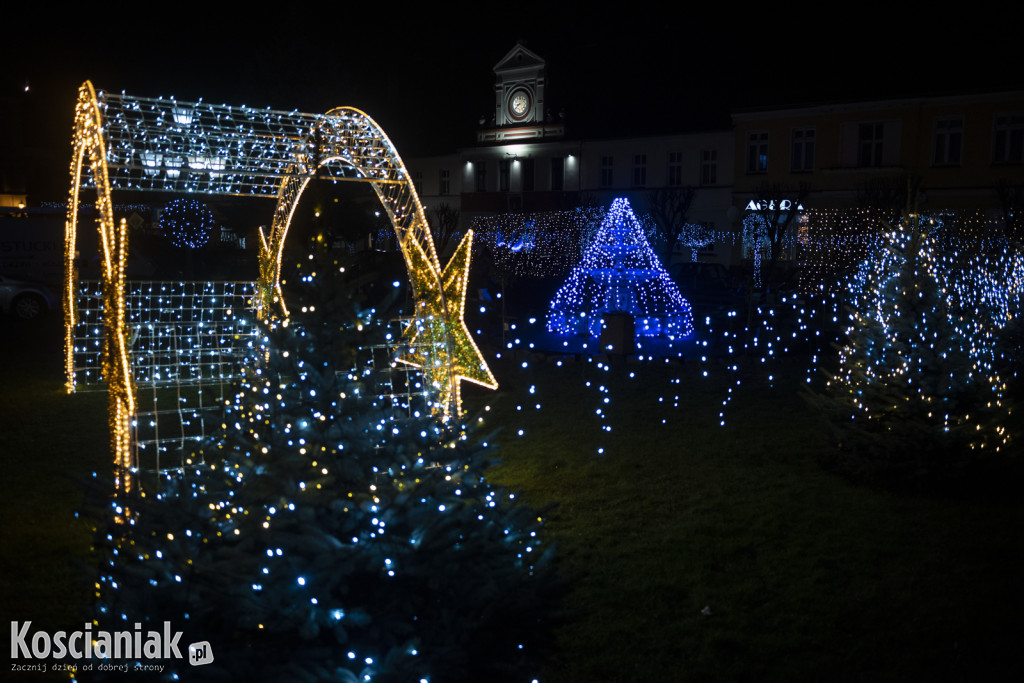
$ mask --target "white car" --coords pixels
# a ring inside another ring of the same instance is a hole
[[[50,310],[58,308],[59,303],[57,297],[50,288],[45,285],[0,276],[0,310],[17,318],[25,320],[33,319]]]

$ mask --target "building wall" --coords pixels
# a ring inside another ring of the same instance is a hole
[[[734,113],[732,129],[624,139],[565,140],[561,126],[550,126],[536,117],[527,124],[501,120],[509,105],[506,85],[542,84],[543,59],[516,45],[496,67],[496,117],[497,127],[478,135],[478,144],[443,156],[410,160],[409,166],[428,212],[442,203],[460,211],[460,227],[468,227],[476,217],[506,213],[554,211],[584,205],[608,205],[616,197],[627,196],[640,213],[654,190],[665,187],[695,188],[687,222],[708,225],[722,236],[720,245],[701,253],[700,258],[738,267],[743,261],[742,224],[751,202],[762,198],[799,199],[807,209],[860,208],[873,201],[901,201],[913,177],[918,210],[953,209],[983,210],[994,216],[1004,209],[995,188],[1002,186],[1024,188],[1024,92],[1014,92],[832,104]],[[509,140],[519,129],[532,131],[534,138]],[[524,75],[515,70],[519,60],[535,69]]]
[[[988,208],[997,205],[993,187],[1002,182],[1021,184],[1024,179],[1020,148],[1024,137],[1024,91],[979,95],[866,102],[734,114],[736,181],[737,202],[746,200],[766,184],[795,188],[803,183],[810,187],[809,204],[828,208],[852,206],[872,182],[886,181],[897,182],[911,174],[921,181],[923,208]],[[813,160],[807,157],[808,130],[813,132]]]
[[[692,187],[695,191],[687,221],[712,225],[717,230],[729,230],[734,158],[732,131],[714,131],[654,137],[584,141],[555,141],[477,146],[460,150],[458,154],[409,160],[409,166],[428,212],[443,202],[459,210],[462,227],[468,226],[475,217],[507,212],[534,212],[562,210],[588,204],[609,204],[614,197],[629,196],[637,211],[642,211],[650,193],[661,187]],[[447,188],[439,179],[447,172]]]

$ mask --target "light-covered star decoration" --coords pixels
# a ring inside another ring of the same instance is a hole
[[[410,240],[410,248],[404,249],[412,288],[418,293],[415,314],[404,332],[403,345],[396,360],[423,369],[438,395],[438,403],[445,419],[462,414],[461,381],[466,380],[490,389],[497,389],[497,383],[465,324],[464,315],[473,233],[470,229],[465,235],[442,273],[437,272],[437,260],[429,257],[417,241]]]

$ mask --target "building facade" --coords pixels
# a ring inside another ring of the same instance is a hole
[[[427,210],[444,205],[459,212],[461,228],[469,227],[476,218],[506,213],[532,213],[563,210],[586,205],[608,205],[614,197],[627,196],[639,212],[658,188],[684,188],[693,195],[686,221],[728,237],[699,253],[700,259],[737,267],[750,253],[742,238],[744,219],[759,203],[788,202],[806,209],[850,209],[879,203],[900,211],[909,204],[921,211],[976,210],[995,218],[1024,210],[1024,91],[819,105],[732,113],[732,128],[623,139],[573,139],[561,116],[547,109],[546,65],[541,57],[518,44],[495,65],[494,114],[480,124],[476,144],[442,156],[411,159],[409,165]],[[682,249],[677,258],[687,260],[698,254]]]
[[[614,197],[627,196],[639,212],[660,188],[680,188],[694,191],[686,221],[701,224],[712,230],[728,229],[735,153],[733,132],[729,130],[689,132],[672,135],[616,139],[581,140],[569,137],[561,115],[546,109],[546,79],[544,59],[518,44],[495,65],[494,115],[481,123],[476,144],[447,155],[410,159],[408,164],[427,212],[444,205],[459,212],[461,227],[470,227],[475,219],[505,213],[536,213],[566,210],[589,205],[609,205]],[[704,258],[713,259],[720,253],[705,249]]]
[[[999,189],[1024,184],[1024,92],[1012,92],[823,105],[812,107],[733,113],[734,122],[737,205],[757,196],[765,187],[786,188],[793,192],[803,185],[808,208],[847,208],[871,201],[885,188],[913,185],[920,210],[970,209],[1002,211]]]

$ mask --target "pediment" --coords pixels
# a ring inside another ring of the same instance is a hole
[[[504,72],[526,70],[536,70],[543,69],[545,65],[544,59],[518,42],[492,69],[497,74]]]

